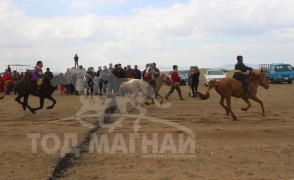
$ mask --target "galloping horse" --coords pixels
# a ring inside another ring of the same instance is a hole
[[[171,86],[172,82],[170,78],[167,76],[163,74],[161,74],[156,80],[155,85],[156,83],[155,87],[156,87],[154,91],[155,91],[155,98],[159,97],[158,96],[162,98],[162,97],[159,93],[160,88],[161,88],[164,83],[168,85],[169,86]]]
[[[30,79],[22,79],[18,81],[17,81],[15,85],[14,90],[17,94],[18,96],[14,99],[19,103],[19,105],[20,103],[25,111],[27,107],[29,109],[31,113],[35,114],[35,110],[36,111],[43,108],[44,104],[44,101],[46,98],[52,101],[53,103],[52,105],[47,107],[47,109],[51,109],[55,106],[56,102],[56,100],[52,97],[53,91],[54,93],[54,88],[49,79],[45,79],[43,83],[42,88],[38,94],[37,89],[37,83]],[[28,105],[28,99],[30,94],[34,96],[35,96],[39,97],[40,101],[40,106],[37,108],[33,108]],[[19,101],[22,99],[20,98],[24,98],[23,102]],[[5,95],[0,98],[1,99],[3,99]],[[56,77],[54,79],[56,82]]]
[[[264,108],[263,103],[260,99],[256,97],[257,89],[259,85],[266,89],[269,89],[269,85],[267,81],[265,76],[259,71],[254,70],[250,72],[247,76],[249,80],[249,86],[251,90],[247,95],[245,92],[245,90],[243,85],[242,82],[232,78],[224,78],[218,81],[214,80],[209,81],[208,86],[209,87],[205,95],[198,93],[198,96],[203,100],[205,100],[209,98],[209,92],[211,88],[215,88],[216,92],[221,96],[220,104],[226,111],[226,115],[229,115],[230,112],[233,119],[233,120],[237,120],[237,119],[231,108],[231,97],[241,98],[246,102],[248,106],[246,108],[242,108],[243,111],[247,111],[251,106],[249,99],[251,99],[257,102],[261,105],[262,113],[263,117],[265,115],[265,111]],[[225,98],[226,100],[226,106],[224,103]]]
[[[135,102],[136,102],[136,99],[139,93],[140,92],[148,98],[151,98],[152,100],[151,104],[152,104],[156,103],[155,98],[157,96],[161,97],[161,99],[160,103],[163,103],[163,98],[159,93],[158,95],[159,90],[163,84],[164,83],[171,84],[171,82],[169,78],[168,78],[163,74],[159,76],[156,81],[156,89],[154,90],[152,86],[149,83],[149,82],[143,80],[135,79],[129,80],[131,81],[123,82],[120,86],[119,91],[122,96],[122,94],[126,94],[128,93],[132,95]],[[148,105],[150,104],[148,103],[144,103]]]

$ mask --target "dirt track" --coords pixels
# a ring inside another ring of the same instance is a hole
[[[186,101],[180,101],[176,93],[172,94],[170,98],[171,108],[161,109],[154,106],[147,107],[147,116],[170,121],[189,128],[195,133],[196,151],[191,158],[144,157],[141,150],[140,138],[136,142],[135,153],[123,153],[119,151],[115,153],[85,153],[75,160],[74,166],[68,168],[64,175],[64,179],[170,179],[235,179],[239,178],[246,179],[294,179],[294,114],[293,110],[294,84],[276,84],[271,86],[269,90],[258,88],[258,96],[265,104],[266,116],[262,117],[260,106],[252,101],[252,107],[247,113],[240,110],[246,104],[239,99],[232,99],[233,109],[239,121],[231,121],[231,117],[226,116],[225,112],[218,103],[220,97],[214,90],[208,100],[203,101],[188,97],[188,86],[182,88]],[[63,144],[64,133],[77,133],[78,141],[81,142],[90,129],[82,127],[77,120],[63,121],[46,125],[36,129],[39,126],[60,119],[73,116],[82,106],[78,97],[70,96],[60,96],[57,91],[55,95],[58,103],[53,110],[42,110],[33,115],[27,111],[23,111],[19,105],[13,100],[13,96],[7,96],[0,104],[1,109],[0,120],[1,127],[0,134],[0,179],[45,179],[51,177],[54,168],[61,157],[61,153],[47,154],[42,150],[39,139],[37,153],[32,153],[31,141],[27,137],[27,133],[41,133],[41,137],[46,134],[51,133],[57,134]],[[141,120],[139,134],[148,134],[148,139],[152,139],[152,134],[157,133],[160,141],[166,133],[171,134],[175,140],[176,148],[179,142],[176,137],[183,131],[165,124]],[[116,129],[113,133],[109,133],[107,128],[100,128],[97,132],[98,136],[107,132],[111,143],[116,133],[122,134],[126,144],[130,144],[128,136],[133,130],[134,118],[126,118],[122,123],[122,127]],[[128,114],[139,114],[129,103],[128,108]],[[32,98],[29,103],[36,107],[38,102],[37,98]],[[118,118],[114,117],[107,122],[111,124],[116,122]],[[95,122],[98,118],[85,118],[86,121]],[[161,91],[164,95],[168,91],[168,87],[163,87]],[[200,84],[200,91],[204,92],[207,88]],[[150,146],[147,154],[151,154],[152,149]],[[52,146],[52,141],[48,141],[48,147]],[[172,152],[167,152],[163,155],[170,155]]]

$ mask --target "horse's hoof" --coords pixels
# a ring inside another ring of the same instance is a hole
[[[33,114],[36,114],[34,110],[29,111]]]
[[[247,111],[247,109],[245,108],[241,108],[242,111]]]
[[[232,121],[238,121],[238,119],[237,118],[233,118]]]
[[[150,103],[146,102],[145,101],[145,105],[150,105]]]
[[[265,113],[262,113],[262,116],[265,116]]]
[[[50,106],[49,106],[45,109],[54,109]]]

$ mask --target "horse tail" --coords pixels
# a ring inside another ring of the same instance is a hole
[[[198,93],[199,98],[203,100],[205,100],[209,98],[210,97],[210,93],[209,93],[212,88],[214,88],[218,87],[219,83],[219,82],[215,80],[211,80],[210,82],[209,80],[208,86],[208,90],[207,90],[205,95],[199,92]]]

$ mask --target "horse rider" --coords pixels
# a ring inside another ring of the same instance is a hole
[[[156,63],[153,63],[153,68],[156,73],[155,72],[154,76],[155,81],[160,75],[160,70],[156,67]]]
[[[247,67],[243,62],[243,57],[241,56],[237,56],[237,61],[238,61],[236,65],[235,66],[233,77],[233,78],[238,80],[242,82],[245,89],[245,92],[248,93],[250,92],[249,81],[247,77],[246,77],[244,73],[248,70],[251,71],[252,69],[251,67]]]
[[[165,97],[166,100],[168,100],[168,98],[174,91],[176,89],[180,98],[180,100],[185,100],[182,95],[180,87],[180,78],[178,72],[178,66],[176,65],[173,66],[173,71],[171,75],[171,77],[172,85],[170,90]]]
[[[158,74],[158,72],[156,72],[156,65],[155,67],[154,63],[150,63],[149,65],[148,63],[148,69],[147,67],[146,72],[143,79],[144,80],[150,83],[150,84],[155,90],[156,86],[155,88],[156,84],[156,80],[155,78]]]
[[[32,74],[32,79],[37,82],[37,88],[38,92],[42,89],[43,79],[43,75],[42,71],[43,63],[42,61],[38,61]]]

